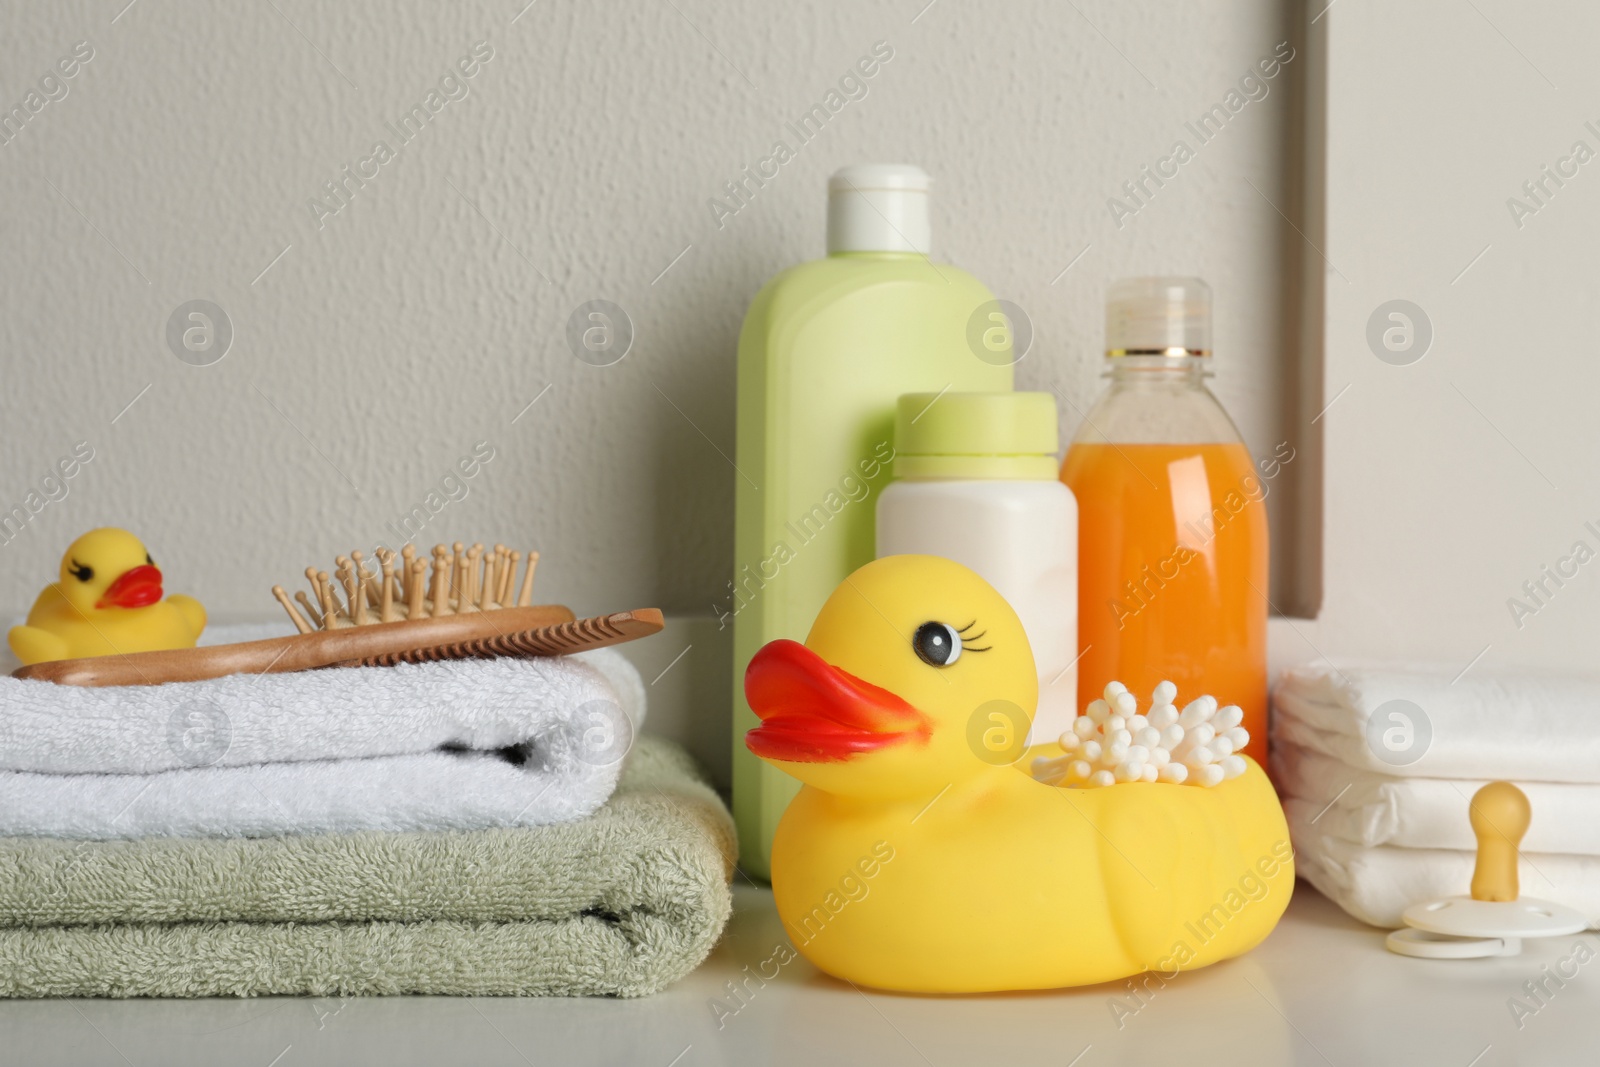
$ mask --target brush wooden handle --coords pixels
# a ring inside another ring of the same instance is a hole
[[[145,685],[209,679],[237,673],[281,673],[363,662],[390,654],[417,654],[419,650],[467,645],[521,632],[534,632],[574,621],[574,613],[562,605],[547,605],[351,627],[234,644],[51,661],[27,666],[13,672],[13,677],[80,686]]]
[[[392,666],[396,664],[479,658],[523,658],[560,655],[614,645],[659,632],[665,626],[662,614],[658,609],[638,609],[609,615],[579,619],[549,626],[454,643],[390,652],[337,663],[330,666]]]

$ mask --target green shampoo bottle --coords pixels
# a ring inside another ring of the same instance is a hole
[[[875,558],[875,497],[891,476],[896,402],[900,394],[1010,390],[1013,383],[1010,327],[987,288],[969,274],[930,259],[929,176],[914,165],[847,166],[829,179],[827,258],[792,267],[772,279],[752,301],[739,338],[737,390],[735,574],[717,606],[721,623],[734,629],[734,802],[743,868],[755,876],[769,877],[770,846],[777,822],[799,783],[753,757],[744,744],[745,734],[759,723],[744,698],[743,679],[748,662],[763,644],[782,637],[802,641],[826,598],[849,573]]]

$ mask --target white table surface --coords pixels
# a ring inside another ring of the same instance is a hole
[[[1600,936],[1592,933],[1528,944],[1521,957],[1446,963],[1408,959],[1385,952],[1382,933],[1355,922],[1302,882],[1283,922],[1265,943],[1246,957],[1179,976],[1118,1025],[1112,999],[1127,992],[1121,983],[1068,991],[965,998],[926,998],[862,992],[823,976],[798,957],[761,988],[752,980],[747,1002],[719,1026],[713,1000],[738,1008],[725,986],[773,955],[784,939],[768,892],[741,882],[728,933],[706,965],[665,992],[643,1000],[530,1000],[426,998],[0,1002],[0,1063],[94,1065],[224,1063],[257,1067],[355,1063],[608,1064],[678,1067],[712,1064],[1048,1064],[1096,1067],[1106,1064],[1332,1065],[1437,1064],[1447,1067],[1600,1063]],[[1519,1029],[1507,1003],[1583,938],[1596,954]]]

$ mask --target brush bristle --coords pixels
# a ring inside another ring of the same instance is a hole
[[[481,542],[469,546],[457,541],[452,545],[438,544],[425,554],[408,543],[399,552],[386,548],[375,549],[376,569],[359,550],[336,557],[333,574],[308,567],[304,572],[312,593],[296,592],[292,598],[281,586],[274,586],[272,592],[300,633],[532,605],[532,588],[539,552],[512,552],[500,543],[486,549]],[[516,570],[526,560],[520,582]],[[304,612],[295,609],[297,600]]]

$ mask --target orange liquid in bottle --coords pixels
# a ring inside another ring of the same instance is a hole
[[[1268,534],[1261,482],[1247,448],[1241,443],[1172,444],[1073,444],[1064,461],[1060,478],[1074,491],[1079,507],[1079,632],[1084,653],[1079,663],[1079,709],[1098,698],[1111,680],[1123,681],[1145,710],[1152,688],[1164,678],[1177,684],[1179,707],[1207,692],[1224,705],[1239,704],[1250,739],[1246,752],[1264,765],[1266,756],[1266,627],[1268,580]]]

